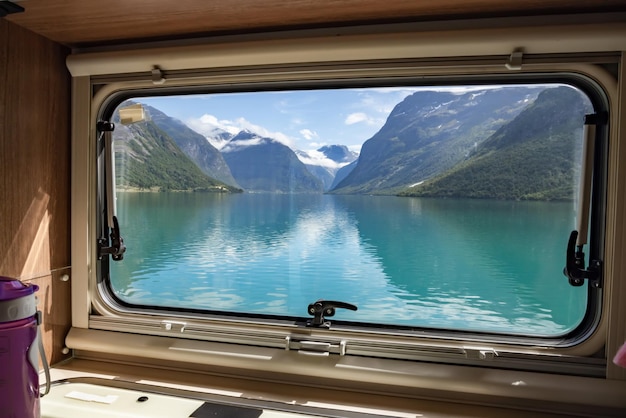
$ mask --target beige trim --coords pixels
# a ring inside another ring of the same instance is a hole
[[[626,380],[626,369],[618,367],[611,361],[618,349],[626,340],[626,256],[626,191],[626,128],[620,124],[626,123],[626,57],[622,55],[619,78],[618,95],[612,114],[612,134],[609,155],[609,178],[607,198],[607,226],[605,274],[613,279],[606,282],[605,306],[608,319],[607,354],[607,378],[612,379]]]
[[[132,365],[138,358],[145,364],[173,370],[191,370],[222,375],[228,370],[227,376],[298,385],[322,385],[327,388],[348,388],[352,391],[399,396],[416,399],[435,399],[486,405],[593,416],[604,416],[605,408],[626,408],[626,383],[595,378],[472,367],[347,356],[305,356],[294,351],[250,346],[182,340],[178,338],[147,336],[103,331],[72,329],[67,340],[68,346],[76,350],[79,357],[98,353],[98,357]]]
[[[199,45],[143,49],[129,51],[99,52],[70,55],[67,59],[67,65],[73,77],[115,74],[149,72],[156,66],[165,71],[250,66],[386,59],[436,57],[464,57],[498,55],[508,56],[515,50],[523,50],[525,54],[541,54],[612,51],[621,51],[626,43],[626,22],[600,24],[480,29],[469,31],[432,30],[416,32],[317,37],[260,41],[226,42],[217,39],[210,43]]]
[[[239,83],[257,83],[318,80],[320,78],[356,78],[366,75],[382,77],[435,77],[454,76],[460,74],[467,75],[512,74],[504,68],[504,62],[499,66],[476,65],[473,59],[464,63],[460,61],[449,67],[443,68],[423,67],[420,63],[388,68],[377,63],[372,63],[356,69],[342,66],[293,70],[289,71],[263,69],[256,72],[252,70],[241,72],[224,70],[207,74],[197,74],[192,78],[182,76],[170,79],[163,85],[155,86],[150,80],[120,81],[102,85],[93,99],[91,121],[95,124],[99,110],[116,93],[122,91],[135,91],[168,89],[180,87],[206,86]],[[559,354],[573,356],[585,356],[593,354],[600,350],[606,342],[606,332],[607,316],[604,315],[596,330],[586,342],[573,347],[531,347],[513,344],[490,344],[494,349],[520,353],[544,353],[550,355]],[[581,74],[594,80],[606,90],[611,103],[615,102],[616,83],[612,77],[599,67],[587,64],[527,64],[513,74],[532,74],[567,73]],[[106,317],[121,321],[118,331],[127,331],[122,322],[128,322],[138,326],[146,321],[154,323],[140,332],[151,334],[150,328],[157,327],[162,319],[162,313],[143,315],[117,310],[95,290],[95,272],[92,272],[91,282],[92,290],[92,301],[95,311]],[[220,321],[220,327],[231,326],[232,343],[238,341],[246,335],[246,330],[253,333],[258,325]],[[433,349],[437,347],[463,349],[463,342],[457,340],[438,341],[433,339],[412,337],[421,343],[432,345]],[[206,319],[189,319],[190,324],[197,323],[196,328],[205,329]],[[203,339],[211,339],[206,335],[212,335],[212,331],[208,330],[196,338]],[[274,326],[272,331],[289,333],[284,327]],[[95,247],[96,236],[90,239],[90,246]],[[348,332],[345,338],[360,338]],[[105,329],[114,329],[109,323]],[[611,280],[607,274],[606,281]]]
[[[72,323],[73,327],[87,328],[90,305],[89,280],[93,256],[90,252],[94,246],[90,241],[92,236],[89,232],[89,219],[96,215],[89,212],[93,201],[90,197],[94,192],[90,186],[90,181],[94,178],[92,172],[91,145],[90,125],[91,87],[89,77],[84,76],[72,78],[72,119],[71,200],[71,246],[72,268],[71,293],[72,299]]]

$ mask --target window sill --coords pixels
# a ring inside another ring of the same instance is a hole
[[[364,407],[422,414],[431,410],[444,412],[444,416],[458,416],[459,410],[471,416],[502,416],[502,408],[524,414],[520,411],[550,414],[567,414],[571,416],[622,416],[626,410],[626,382],[596,378],[496,369],[484,367],[472,367],[348,356],[311,357],[285,350],[244,346],[80,329],[73,329],[68,338],[68,346],[74,349],[77,359],[61,367],[66,371],[80,371],[84,364],[111,378],[154,384],[162,386],[183,385],[196,392],[225,391],[236,396],[289,402],[334,403],[337,408],[347,406]],[[460,405],[450,413],[451,403]],[[498,411],[495,415],[488,415],[491,409]],[[92,360],[85,364],[82,359]]]
[[[157,368],[116,364],[91,360],[73,359],[52,369],[52,381],[87,382],[100,385],[107,394],[106,388],[129,389],[133,391],[127,395],[131,396],[138,391],[148,395],[155,393],[161,396],[171,396],[210,402],[218,400],[233,405],[256,406],[265,409],[261,417],[304,418],[315,416],[337,417],[354,416],[365,417],[369,416],[406,418],[411,417],[453,417],[460,418],[481,417],[485,418],[506,416],[512,418],[529,417],[529,410],[454,402],[379,395],[342,390],[332,390],[288,385],[272,382],[260,382],[221,376],[212,376],[209,384],[205,375],[180,371],[164,371]],[[42,417],[61,415],[68,418],[76,410],[75,401],[65,401],[62,395],[57,394],[42,399]],[[538,418],[563,417],[561,412],[541,412],[534,410],[532,416]],[[84,406],[99,411],[98,416],[104,417],[107,407],[100,407],[92,402],[78,407],[84,412]],[[568,416],[620,416],[620,411],[614,410],[615,414],[568,414]]]

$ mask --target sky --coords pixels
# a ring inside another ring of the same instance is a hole
[[[384,124],[393,107],[417,89],[406,88],[377,88],[369,89],[318,90],[214,94],[142,98],[133,99],[158,109],[170,116],[180,120],[199,133],[207,136],[216,126],[235,134],[244,128],[261,135],[276,139],[295,149],[306,151],[315,150],[324,145],[342,144],[358,152],[363,142],[372,137]]]

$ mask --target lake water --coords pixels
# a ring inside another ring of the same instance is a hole
[[[357,304],[359,311],[337,310],[335,320],[468,330],[559,335],[575,328],[584,316],[587,299],[586,287],[572,288],[562,273],[568,236],[575,224],[573,203],[437,199],[365,196],[177,193],[118,193],[118,216],[127,248],[123,262],[112,262],[111,283],[116,295],[127,303],[135,304],[306,317],[308,304],[322,298]]]

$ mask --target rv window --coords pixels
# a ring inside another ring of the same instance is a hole
[[[566,336],[581,328],[596,311],[597,296],[585,277],[581,286],[572,286],[564,273],[568,238],[577,223],[585,115],[597,112],[591,99],[581,88],[560,82],[522,84],[317,88],[276,91],[182,92],[178,95],[137,94],[120,98],[108,116],[115,126],[110,134],[114,150],[102,143],[100,150],[114,157],[108,170],[101,164],[101,279],[111,299],[120,309],[202,315],[233,320],[238,318],[303,325],[315,319],[309,305],[318,300],[343,302],[323,318],[341,326],[408,333],[439,330],[554,338]],[[105,219],[114,213],[126,251],[115,258],[115,230]],[[590,246],[599,239],[599,231],[590,227]],[[587,264],[596,250],[585,248]]]

